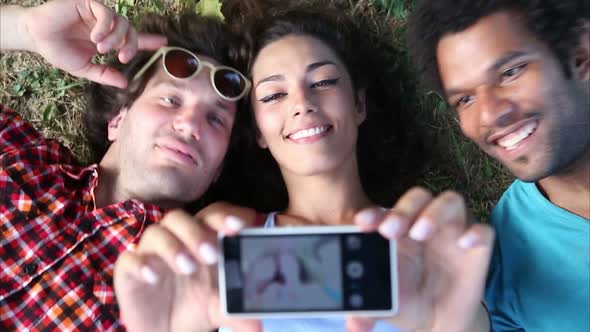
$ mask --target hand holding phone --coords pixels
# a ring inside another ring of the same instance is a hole
[[[231,211],[224,207],[221,212],[214,206],[194,217],[179,211],[174,211],[167,214],[160,223],[151,225],[145,231],[136,248],[122,253],[116,263],[114,275],[114,285],[122,321],[129,332],[172,331],[211,331],[222,326],[241,332],[262,332],[262,326],[259,321],[251,320],[231,319],[222,314],[220,310],[216,262],[219,255],[217,244],[217,234],[221,232],[228,233],[237,232],[243,225],[230,222],[226,218]]]
[[[323,226],[319,227],[290,227],[266,229],[247,229],[232,237],[220,236],[220,244],[223,254],[219,266],[220,297],[223,310],[230,316],[257,318],[318,317],[347,315],[362,316],[393,316],[397,310],[397,274],[396,243],[386,239],[377,233],[362,233],[356,226]]]
[[[493,246],[494,231],[487,225],[469,223],[464,201],[459,195],[447,192],[435,197],[424,189],[414,188],[403,195],[391,210],[376,209],[367,217],[367,211],[360,211],[354,220],[367,236],[378,230],[382,239],[397,239],[399,255],[392,255],[400,265],[400,270],[392,269],[395,280],[399,280],[400,304],[397,316],[386,315],[382,318],[400,328],[409,330],[428,329],[435,331],[489,331],[487,316],[478,314],[483,310],[480,303],[485,283],[486,269]],[[204,322],[209,327],[227,326],[237,331],[262,331],[262,325],[255,319],[246,320],[230,312],[230,317],[221,317],[220,302],[227,308],[227,301],[215,287],[218,273],[210,274],[211,278],[183,274],[177,259],[179,253],[189,253],[199,264],[196,274],[205,273],[207,266],[199,250],[205,242],[217,247],[217,237],[220,232],[235,234],[238,230],[234,223],[226,223],[225,218],[230,215],[241,216],[238,207],[217,203],[203,210],[194,218],[178,212],[168,214],[160,224],[149,227],[158,231],[144,234],[136,251],[122,254],[115,268],[115,289],[122,316],[129,331],[150,331],[165,327],[169,330],[178,330],[178,324],[184,322],[197,332]],[[358,331],[369,332],[372,328],[371,319],[358,319],[354,314],[363,310],[351,310],[346,324]],[[142,272],[146,265],[161,272],[159,282],[152,285]],[[281,255],[281,268],[293,268],[292,256]],[[227,276],[218,275],[226,285],[244,281],[240,279],[230,281],[228,276],[240,274],[226,272]],[[345,310],[326,309],[316,310],[322,316],[328,313],[342,314]],[[253,269],[256,278],[269,276]],[[398,309],[396,289],[392,306]],[[265,232],[280,232],[285,229],[264,229]],[[329,246],[319,251],[322,259]],[[296,281],[306,280],[305,271]],[[221,256],[224,272],[233,268],[227,268]],[[241,265],[235,263],[233,269],[240,271]],[[195,312],[194,307],[208,309]],[[375,285],[374,280],[362,284]],[[350,240],[352,249],[357,240]],[[345,276],[342,270],[333,272]],[[280,279],[280,273],[271,276]],[[247,222],[255,217],[242,219]]]

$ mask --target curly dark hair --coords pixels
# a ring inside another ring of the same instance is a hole
[[[411,50],[418,70],[427,86],[439,92],[443,91],[436,58],[436,52],[439,42],[444,35],[462,31],[473,25],[482,18],[500,11],[508,11],[521,14],[527,27],[536,37],[550,48],[560,62],[565,74],[570,77],[570,63],[575,47],[579,42],[579,27],[584,19],[590,19],[590,2],[586,0],[423,0],[417,6],[410,17],[408,35]]]
[[[357,145],[357,154],[362,184],[369,197],[377,204],[388,205],[413,183],[422,165],[425,150],[416,126],[407,96],[414,96],[414,85],[402,67],[391,62],[391,54],[401,54],[389,43],[384,42],[377,33],[371,33],[367,23],[360,17],[352,17],[341,9],[333,7],[328,3],[306,1],[301,3],[267,0],[235,0],[224,3],[225,14],[246,34],[249,70],[254,62],[259,51],[267,45],[288,35],[306,35],[319,39],[331,48],[344,64],[350,75],[355,89],[366,89],[367,118],[360,127]],[[249,195],[235,195],[229,198],[235,203],[249,206],[265,211],[284,209],[288,202],[288,195],[278,165],[267,149],[260,149],[256,144],[256,126],[251,118],[250,148],[231,154],[228,158],[237,158],[232,165],[240,165],[242,181],[249,181]]]
[[[214,59],[223,64],[232,66],[239,70],[243,71],[244,64],[240,62],[239,49],[241,44],[239,35],[231,32],[226,25],[218,19],[200,16],[191,11],[167,16],[151,14],[144,17],[138,29],[139,32],[159,34],[167,37],[169,46],[183,47],[195,53],[204,55]],[[85,134],[93,154],[93,162],[100,162],[110,145],[107,134],[107,124],[123,108],[130,107],[142,93],[147,83],[153,75],[157,66],[153,65],[139,80],[130,83],[126,89],[121,89],[94,83],[89,84],[86,92],[87,106],[84,116]],[[107,64],[119,70],[130,80],[149,59],[155,53],[143,51],[137,54],[129,64],[121,64],[115,56],[108,60]],[[241,122],[239,113],[246,113],[239,111],[236,115],[235,127],[242,127],[237,123]],[[234,136],[231,141],[235,141]]]

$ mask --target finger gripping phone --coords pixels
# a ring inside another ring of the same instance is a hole
[[[219,240],[223,253],[222,258],[218,266],[220,297],[223,309],[227,315],[264,319],[268,318],[319,317],[346,315],[367,316],[393,316],[397,311],[398,303],[396,242],[385,239],[379,233],[362,233],[356,226],[306,226],[302,227],[290,227],[247,229],[232,237],[220,236]]]

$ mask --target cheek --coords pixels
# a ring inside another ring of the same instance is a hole
[[[261,111],[255,113],[256,124],[260,133],[265,140],[272,140],[272,138],[282,135],[283,121],[280,111]]]
[[[355,126],[358,126],[359,108],[357,100],[355,100],[353,94],[343,89],[334,94],[326,95],[322,98],[320,107],[329,116],[344,119],[348,123]]]
[[[477,142],[478,140],[478,132],[477,110],[469,110],[464,112],[458,116],[459,121],[461,130],[465,136]]]
[[[162,129],[166,128],[167,124],[171,123],[171,119],[170,112],[165,110],[158,109],[153,106],[151,107],[147,106],[144,108],[136,110],[135,114],[128,120],[131,120],[131,125],[136,135],[147,136],[152,135],[156,132]]]
[[[203,142],[207,142],[206,147],[208,153],[212,158],[214,160],[223,160],[228,149],[231,133],[231,132],[210,128],[210,133],[207,135],[208,139],[206,140],[202,140]]]
[[[533,107],[540,102],[541,102],[551,95],[551,90],[546,81],[547,78],[532,72],[531,74],[525,76],[514,89],[512,97],[516,100],[523,104],[522,107],[527,108]]]
[[[539,111],[545,108],[553,108],[557,110],[561,109],[565,105],[562,105],[563,100],[569,98],[567,81],[564,77],[559,66],[553,66],[536,64],[522,78],[515,93],[515,99],[519,101],[521,107],[526,111]]]

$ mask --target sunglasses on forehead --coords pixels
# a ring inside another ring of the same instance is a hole
[[[230,101],[236,101],[245,96],[248,92],[251,86],[251,82],[241,73],[237,70],[228,66],[216,66],[211,63],[201,60],[193,53],[183,48],[177,47],[162,47],[157,51],[137,73],[132,80],[134,81],[138,79],[162,56],[163,60],[162,62],[164,70],[174,79],[189,80],[198,75],[205,66],[210,70],[210,80],[214,89],[221,98]]]

